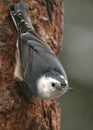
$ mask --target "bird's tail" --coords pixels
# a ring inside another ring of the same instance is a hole
[[[22,32],[23,30],[23,32],[30,28],[31,28],[32,25],[31,24],[30,19],[24,6],[22,3],[17,3],[17,4],[10,6],[10,11],[9,9],[11,17],[15,25],[17,31],[19,31],[20,28]]]

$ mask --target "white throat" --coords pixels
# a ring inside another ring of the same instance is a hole
[[[52,82],[57,83],[55,84],[60,85],[60,82],[58,80],[54,79],[51,77],[42,76],[38,81],[37,83],[38,95],[40,98],[50,98],[51,99],[60,97],[62,94],[66,92],[67,91],[60,90],[59,92],[55,87],[51,86],[51,84]]]

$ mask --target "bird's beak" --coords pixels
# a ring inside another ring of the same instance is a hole
[[[67,89],[71,91],[75,89],[71,87],[68,87],[69,88]]]

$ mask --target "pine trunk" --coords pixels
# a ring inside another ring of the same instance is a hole
[[[37,100],[33,97],[31,95],[31,101],[34,103],[24,102],[22,96],[20,96],[20,82],[16,79],[14,77],[14,70],[16,62],[15,58],[16,46],[17,35],[16,31],[9,14],[9,9],[10,5],[14,4],[19,2],[19,0],[0,0],[0,130],[60,130],[60,119],[61,111],[59,105],[56,100]],[[34,27],[36,31],[41,37],[53,50],[56,54],[60,51],[63,37],[63,0],[21,0],[24,4],[27,10],[31,20],[32,24]]]

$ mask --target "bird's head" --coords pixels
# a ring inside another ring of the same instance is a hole
[[[51,98],[49,99],[57,98],[64,94],[68,89],[70,89],[68,85],[68,81],[67,78],[66,78],[62,75],[60,75],[56,74],[58,75],[54,74],[56,75],[51,74],[53,75],[47,74],[45,74],[39,78],[37,82],[38,97],[43,98]]]

